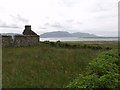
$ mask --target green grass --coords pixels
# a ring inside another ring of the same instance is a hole
[[[76,77],[80,72],[82,73],[84,69],[84,68],[88,63],[91,60],[96,57],[97,57],[98,54],[102,52],[102,50],[100,51],[101,50],[82,49],[74,49],[58,48],[52,47],[48,45],[42,44],[40,46],[34,47],[25,47],[17,48],[11,47],[7,48],[3,48],[3,87],[11,88],[12,87],[18,87],[16,88],[24,87],[22,88],[29,87],[34,87],[39,88],[37,87],[47,88],[52,87],[50,88],[57,87],[64,87],[65,84],[72,78]]]
[[[75,44],[81,44],[94,45],[107,46],[114,48],[116,48],[117,50],[118,46],[118,41],[76,41],[72,42],[66,42],[68,43],[72,44],[70,43]]]
[[[85,72],[85,68],[91,60],[97,57],[103,50],[101,50],[85,49],[79,48],[81,49],[71,49],[65,48],[53,47],[49,45],[43,44],[39,45],[41,46],[32,47],[28,47],[14,48],[16,47],[3,48],[2,55],[2,62],[3,74],[2,72],[3,78],[3,88],[61,88],[66,86],[70,81],[71,80],[75,78],[80,74],[78,73],[84,74]]]

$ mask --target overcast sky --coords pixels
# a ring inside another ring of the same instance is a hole
[[[74,32],[83,32],[90,33],[98,35],[107,36],[117,36],[118,32],[118,1],[120,0],[0,0],[0,33],[22,33],[25,25],[30,25],[32,26],[32,30],[38,33],[39,34],[41,34],[45,32],[58,31],[67,31],[71,33]]]

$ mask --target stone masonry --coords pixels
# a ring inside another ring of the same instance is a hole
[[[2,47],[8,47],[13,45],[13,41],[12,36],[2,36]]]

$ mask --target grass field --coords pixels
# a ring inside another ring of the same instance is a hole
[[[73,79],[80,73],[84,74],[85,70],[84,68],[85,68],[90,61],[98,56],[104,50],[81,49],[83,48],[78,49],[74,49],[62,48],[54,47],[44,44],[40,44],[40,46],[32,47],[28,47],[14,48],[16,47],[3,48],[2,54],[3,53],[2,59],[3,77],[3,87],[6,88],[49,88],[60,88],[64,87]],[[108,45],[108,43],[101,42],[97,44],[103,43],[101,45],[111,46],[117,48],[117,43],[112,42]],[[92,42],[87,44],[96,44]],[[74,43],[79,43],[77,42],[71,42]]]

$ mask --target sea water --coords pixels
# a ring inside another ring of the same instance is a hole
[[[100,38],[91,37],[93,38],[87,38],[73,37],[61,37],[59,38],[40,38],[40,41],[54,41],[54,42],[59,40],[60,41],[118,41],[118,38],[117,37],[113,37],[112,39],[112,37],[108,38],[105,37],[104,39],[104,37]]]

